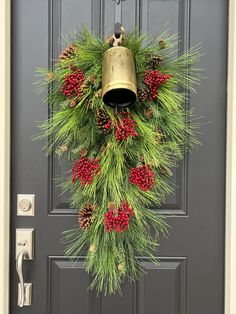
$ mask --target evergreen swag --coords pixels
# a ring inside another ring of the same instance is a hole
[[[41,135],[49,143],[47,147],[48,153],[56,151],[60,158],[65,158],[73,163],[71,176],[63,183],[64,190],[71,192],[71,206],[78,209],[78,224],[73,230],[65,231],[64,235],[67,245],[65,253],[72,257],[78,256],[83,248],[87,251],[86,270],[93,275],[91,287],[109,294],[120,290],[122,281],[126,276],[132,281],[138,279],[143,273],[142,256],[156,262],[159,235],[168,236],[167,225],[164,218],[151,208],[153,204],[161,205],[165,198],[173,189],[168,179],[172,174],[171,170],[178,165],[185,152],[198,143],[195,136],[197,124],[193,120],[193,112],[185,106],[189,92],[194,92],[194,85],[201,80],[201,72],[193,65],[200,59],[199,49],[195,47],[182,54],[178,53],[178,37],[162,33],[155,41],[151,41],[146,35],[140,36],[134,31],[123,36],[123,46],[129,48],[133,53],[135,58],[138,92],[138,99],[135,105],[117,112],[104,104],[101,96],[102,80],[102,61],[104,52],[110,48],[109,40],[103,41],[85,29],[79,36],[74,38],[70,44],[60,55],[52,71],[39,70],[39,74],[43,76],[40,87],[49,87],[47,100],[51,105],[51,114],[48,120],[41,124]]]

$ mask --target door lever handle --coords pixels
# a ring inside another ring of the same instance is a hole
[[[20,290],[19,291],[19,298],[18,305],[19,307],[23,307],[24,306],[25,296],[25,289],[23,273],[23,265],[24,257],[28,256],[27,255],[27,251],[24,249],[23,249],[18,253],[16,261],[16,270],[18,275],[19,281]]]
[[[16,270],[18,277],[19,281],[18,286],[18,306],[21,307],[27,306],[31,306],[32,292],[32,283],[24,283],[23,266],[24,260],[33,260],[34,258],[34,252],[33,248],[34,248],[33,242],[34,236],[34,229],[16,229]]]

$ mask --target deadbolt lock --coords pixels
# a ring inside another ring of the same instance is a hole
[[[34,216],[35,202],[35,195],[33,194],[18,194],[17,197],[17,215],[20,216]]]
[[[30,200],[28,199],[23,199],[19,202],[19,206],[18,204],[20,210],[24,212],[26,212],[30,210],[32,208],[32,204]]]

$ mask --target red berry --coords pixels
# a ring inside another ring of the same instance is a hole
[[[122,232],[126,231],[129,225],[130,218],[135,215],[133,209],[129,206],[127,202],[122,202],[119,208],[115,211],[111,209],[111,210],[107,212],[104,216],[104,221],[105,227],[107,232],[111,232],[113,231],[118,232]]]
[[[77,69],[76,72],[65,75],[63,84],[61,90],[64,95],[69,98],[76,97],[80,98],[83,94],[81,87],[84,83],[84,75],[81,69]]]
[[[84,157],[80,158],[80,159],[75,161],[73,166],[72,169],[72,182],[74,183],[78,180],[80,180],[80,183],[84,186],[87,184],[91,184],[95,175],[99,172],[100,168],[100,166],[97,161],[96,159],[92,158],[91,159]]]
[[[144,81],[150,92],[151,98],[153,100],[157,98],[158,90],[159,85],[162,84],[167,83],[165,82],[173,76],[170,75],[161,73],[157,70],[146,70],[145,73],[144,77]]]
[[[129,137],[137,137],[138,135],[137,130],[136,132],[135,128],[137,125],[136,121],[130,117],[128,116],[128,112],[121,112],[122,117],[121,120],[118,120],[117,118],[117,126],[115,134],[116,138],[118,142],[124,141],[128,141]]]
[[[146,166],[140,165],[136,168],[131,168],[130,173],[129,182],[138,186],[141,190],[146,191],[152,189],[155,184],[156,184],[155,179],[155,175],[150,165],[144,165]]]

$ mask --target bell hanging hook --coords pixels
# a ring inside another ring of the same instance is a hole
[[[122,23],[121,25],[122,21],[121,23],[122,17],[121,18],[122,14],[122,9],[121,5],[122,7],[121,1],[125,1],[123,0],[112,0],[115,1],[115,37],[118,38],[119,38],[122,32],[121,29]]]

